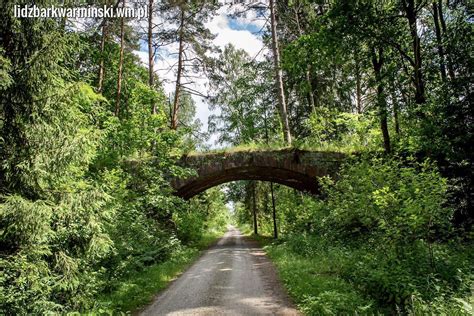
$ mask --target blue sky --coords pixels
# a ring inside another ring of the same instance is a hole
[[[241,30],[250,32],[255,34],[261,30],[261,26],[255,24],[249,23],[245,23],[244,21],[236,19],[237,18],[229,18],[229,20],[228,25],[230,29],[235,30],[241,31]]]

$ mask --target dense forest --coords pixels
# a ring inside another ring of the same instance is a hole
[[[14,13],[15,5],[70,5],[62,1],[44,0],[33,1],[3,0],[0,6],[0,313],[5,315],[130,312],[145,303],[143,294],[134,292],[139,276],[185,265],[232,222],[258,235],[289,293],[302,312],[309,315],[368,314],[433,315],[472,315],[474,302],[473,109],[473,12],[468,1],[444,0],[270,0],[257,4],[231,6],[227,9],[236,19],[252,11],[266,22],[258,34],[266,47],[257,58],[231,45],[218,49],[207,25],[223,6],[215,1],[143,1],[149,15],[138,22],[132,18],[17,18]],[[242,181],[223,184],[187,201],[174,195],[168,179],[193,175],[195,170],[179,166],[178,159],[194,151],[210,150],[208,139],[213,134],[223,151],[252,151],[280,149],[342,152],[348,156],[337,178],[317,178],[322,193],[316,197],[272,182]],[[173,92],[168,95],[154,65],[166,47],[175,48]],[[201,132],[194,96],[205,98],[212,110],[208,133]],[[82,1],[118,7],[137,4],[127,0]],[[191,83],[196,78],[207,79],[206,92],[197,91]],[[134,53],[137,49],[148,52],[146,64]]]

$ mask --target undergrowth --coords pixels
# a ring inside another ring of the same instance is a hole
[[[474,298],[469,296],[470,277],[467,272],[474,252],[472,246],[452,249],[445,245],[436,245],[438,271],[426,274],[426,265],[422,262],[427,260],[422,251],[423,244],[414,248],[422,254],[413,259],[405,258],[400,259],[392,258],[381,250],[359,245],[346,245],[335,243],[329,243],[320,237],[293,236],[288,239],[268,244],[264,249],[275,264],[282,280],[289,293],[301,311],[307,315],[376,314],[397,314],[403,312],[410,315],[472,315],[472,306]]]
[[[282,239],[268,244],[265,248],[277,267],[281,277],[290,294],[303,312],[309,315],[387,314],[392,315],[473,315],[474,296],[474,244],[472,239],[452,224],[453,207],[448,200],[448,183],[429,160],[418,162],[411,158],[403,159],[362,158],[355,159],[343,167],[337,183],[328,178],[321,179],[322,199],[301,196],[288,189],[280,189],[276,192],[278,204],[279,226]],[[261,233],[271,234],[271,225],[258,225]],[[258,240],[268,243],[268,239],[259,236]]]

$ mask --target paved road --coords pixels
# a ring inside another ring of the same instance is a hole
[[[261,248],[254,242],[245,238],[239,231],[231,227],[215,246],[211,248],[189,269],[163,292],[155,298],[154,302],[143,311],[140,315],[295,315],[299,315],[292,305],[277,279],[275,270]]]

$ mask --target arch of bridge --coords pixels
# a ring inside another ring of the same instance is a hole
[[[182,157],[179,163],[181,166],[196,169],[196,174],[188,177],[171,179],[171,183],[178,196],[188,199],[216,185],[238,180],[251,180],[270,181],[315,194],[319,193],[317,178],[329,175],[335,177],[340,166],[345,157],[342,153],[287,149],[283,150],[247,151],[212,153],[198,153]]]

